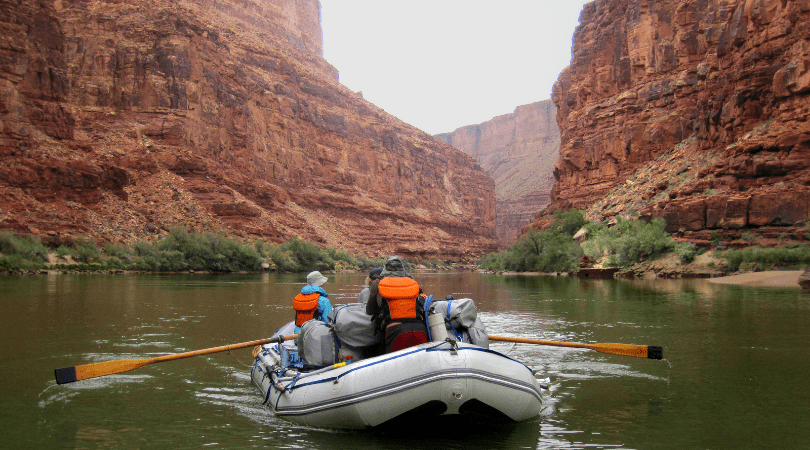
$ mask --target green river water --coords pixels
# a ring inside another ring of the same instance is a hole
[[[718,285],[702,280],[609,281],[555,277],[487,275],[467,272],[414,274],[427,293],[474,298],[489,333],[560,341],[626,343],[663,346],[665,359],[660,361],[603,354],[594,351],[545,346],[493,343],[490,347],[539,370],[538,376],[550,385],[548,407],[535,419],[515,425],[473,429],[426,421],[420,430],[353,432],[304,428],[274,417],[249,382],[249,366],[253,361],[248,349],[150,365],[122,374],[56,386],[53,371],[57,368],[107,360],[149,357],[265,338],[292,318],[291,299],[302,286],[304,275],[49,275],[0,277],[0,338],[2,449],[284,448],[307,449],[479,449],[499,448],[558,449],[810,449],[810,295],[798,289],[755,288]],[[366,274],[330,274],[326,288],[334,305],[355,301]]]

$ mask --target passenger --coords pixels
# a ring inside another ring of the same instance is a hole
[[[321,320],[328,324],[328,315],[333,310],[326,291],[321,286],[329,280],[318,271],[313,271],[307,275],[307,285],[302,288],[300,293],[293,300],[293,306],[296,312],[294,333],[298,334],[302,325],[307,321],[311,319]]]
[[[387,260],[378,280],[374,280],[369,287],[369,299],[366,305],[366,313],[371,316],[374,323],[376,332],[384,332],[385,349],[387,353],[428,342],[424,313],[424,297],[418,283],[405,271],[404,266],[399,257],[391,256]]]
[[[384,270],[381,268],[375,268],[370,271],[368,276],[365,281],[366,287],[362,290],[358,296],[358,302],[361,304],[366,305],[368,301],[370,293],[370,289],[369,287],[373,281],[379,279],[380,273]]]

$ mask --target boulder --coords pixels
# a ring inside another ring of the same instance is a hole
[[[810,268],[808,268],[799,278],[798,284],[805,290],[810,290]]]

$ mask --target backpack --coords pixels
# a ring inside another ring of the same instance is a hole
[[[370,315],[366,314],[365,304],[355,303],[342,306],[332,310],[328,317],[329,322],[333,325],[335,334],[342,344],[355,348],[360,348],[381,343],[383,333],[375,333],[375,326]]]
[[[334,332],[333,327],[320,320],[313,319],[304,323],[301,327],[298,337],[298,348],[301,355],[306,363],[315,366],[327,366],[335,364],[338,359],[338,349]]]

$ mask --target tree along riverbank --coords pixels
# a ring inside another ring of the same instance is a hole
[[[734,273],[773,270],[797,270],[810,266],[810,231],[806,230],[803,241],[787,241],[776,247],[759,247],[750,240],[738,245],[743,248],[728,248],[718,232],[708,246],[698,246],[690,242],[677,240],[665,231],[665,223],[661,218],[649,222],[616,218],[615,224],[607,225],[587,221],[582,211],[571,210],[557,213],[550,227],[544,230],[531,230],[503,252],[485,255],[478,263],[482,269],[498,273],[511,272],[575,273],[585,269],[610,269],[611,277],[640,278],[718,277]]]
[[[154,242],[139,242],[131,247],[118,244],[108,244],[100,247],[93,241],[79,238],[56,248],[49,248],[40,243],[35,237],[14,235],[8,232],[0,232],[0,272],[15,273],[65,272],[287,272],[363,270],[383,266],[384,258],[372,259],[352,255],[345,251],[332,248],[323,249],[314,244],[295,239],[281,244],[274,244],[261,241],[246,243],[222,235],[208,233],[198,234],[180,228],[170,230],[167,235]],[[438,269],[450,267],[449,263],[438,261],[418,261],[405,259],[409,267]]]
[[[699,247],[689,242],[677,241],[667,232],[662,220],[647,221],[619,219],[611,226],[585,221],[583,211],[559,212],[548,230],[532,230],[503,252],[485,255],[476,266],[462,266],[440,261],[405,260],[409,269],[437,269],[460,268],[502,273],[561,273],[572,274],[585,270],[608,270],[611,277],[644,278],[718,277],[734,273],[774,270],[796,270],[810,266],[810,245],[803,242],[792,242],[776,247],[765,248],[752,245],[744,248],[728,249],[719,237],[708,247]],[[65,272],[118,272],[127,271],[150,272],[263,272],[358,271],[382,266],[384,258],[370,259],[333,248],[323,249],[314,244],[295,239],[281,244],[262,242],[244,242],[222,235],[209,233],[197,234],[178,227],[156,241],[137,243],[130,247],[119,244],[107,244],[100,247],[93,241],[80,238],[54,248],[47,247],[34,237],[0,232],[0,272],[14,273]],[[810,233],[804,239],[810,241]]]

